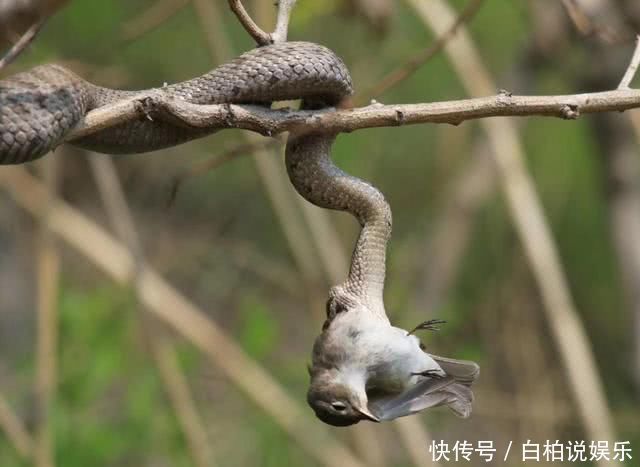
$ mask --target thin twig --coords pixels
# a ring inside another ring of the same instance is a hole
[[[241,0],[229,0],[229,6],[241,24],[247,32],[256,42],[260,46],[267,45],[273,43],[272,36],[263,30],[255,23],[242,4]]]
[[[310,414],[296,403],[276,380],[245,353],[237,343],[204,312],[177,291],[147,264],[140,282],[140,297],[144,304],[156,317],[175,329],[208,356],[231,380],[241,390],[262,409],[302,448],[320,464],[330,466],[358,467],[362,465],[345,446],[311,418]],[[52,207],[49,217],[52,230],[116,281],[122,284],[130,284],[135,261],[126,246],[116,240],[91,220],[58,198]],[[0,170],[0,184],[9,191],[18,204],[30,214],[37,216],[41,214],[45,197],[44,186],[23,169],[17,167]]]
[[[7,66],[18,57],[35,38],[45,23],[47,18],[41,18],[32,25],[19,39],[0,61],[0,71]]]
[[[274,43],[285,42],[287,39],[289,22],[292,11],[297,1],[298,0],[278,0],[278,10],[275,29],[271,36]]]
[[[636,44],[634,52],[632,58],[628,67],[617,89],[630,89],[630,84],[634,77],[640,64],[640,34],[636,38]]]
[[[448,29],[442,34],[426,49],[416,54],[395,70],[386,75],[383,79],[364,92],[354,100],[360,105],[369,102],[371,98],[376,98],[409,77],[429,60],[437,54],[456,33],[460,26],[470,21],[479,10],[484,0],[470,0],[468,3]]]

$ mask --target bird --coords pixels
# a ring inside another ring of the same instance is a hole
[[[285,150],[285,163],[290,180],[297,192],[308,201],[322,208],[348,212],[357,220],[361,228],[352,255],[348,275],[345,281],[330,288],[326,309],[327,318],[313,346],[307,402],[321,421],[334,426],[347,426],[363,421],[381,422],[416,413],[428,408],[445,405],[462,418],[471,414],[473,395],[470,386],[479,376],[479,366],[473,362],[442,357],[426,352],[414,332],[437,327],[438,321],[426,321],[410,331],[391,325],[384,306],[384,288],[386,273],[386,248],[392,232],[392,210],[381,191],[371,183],[345,172],[335,165],[331,157],[331,149],[338,135],[329,129],[313,131],[295,130],[290,131]],[[342,89],[351,92],[351,79],[347,78]],[[336,95],[331,101],[338,102],[343,95]],[[339,75],[349,76],[346,67]]]
[[[348,426],[363,421],[382,422],[413,414],[428,408],[445,405],[463,419],[471,415],[473,396],[470,386],[479,377],[480,369],[475,362],[442,357],[428,353],[414,332],[419,329],[435,330],[442,321],[432,320],[422,323],[411,331],[392,326],[386,316],[373,313],[364,305],[358,305],[354,308],[344,309],[327,318],[323,331],[314,343],[309,371],[311,379],[307,397],[308,403],[321,421],[334,426]],[[336,308],[330,303],[327,309]]]

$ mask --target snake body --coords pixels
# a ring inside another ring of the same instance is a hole
[[[391,211],[382,194],[373,186],[340,170],[332,162],[329,151],[336,135],[295,133],[290,135],[286,150],[286,165],[291,181],[298,192],[311,203],[329,209],[349,211],[363,225],[352,259],[349,275],[345,282],[332,288],[329,303],[329,316],[361,302],[386,320],[382,302],[386,246],[391,230]],[[326,47],[308,42],[284,42],[251,50],[199,77],[161,88],[167,94],[195,104],[244,103],[269,103],[280,100],[302,99],[306,107],[333,106],[353,92],[351,78],[342,60]],[[90,110],[142,94],[146,91],[114,90],[92,84],[60,65],[43,65],[0,81],[0,164],[19,164],[39,158],[52,150],[64,140],[66,135]],[[69,143],[103,153],[118,154],[147,152],[179,144],[215,132],[218,128],[201,129],[175,125],[169,122],[142,118],[136,121],[120,124]]]
[[[246,103],[268,103],[279,100],[312,99],[333,105],[352,91],[349,73],[342,61],[331,50],[316,44],[304,42],[285,42],[251,50],[199,77],[161,88],[169,95],[195,104]],[[40,157],[56,147],[87,111],[127,98],[143,95],[145,91],[129,91],[115,90],[94,85],[59,65],[44,65],[0,81],[0,164],[23,163]],[[151,121],[143,118],[138,121],[119,125],[71,143],[100,152],[115,154],[147,152],[175,145],[214,132],[215,128],[206,130],[181,127],[162,121]]]
[[[317,206],[329,209],[347,211],[356,217],[362,227],[352,257],[349,274],[345,283],[332,287],[327,307],[327,326],[336,313],[363,305],[383,320],[388,321],[384,308],[383,297],[385,270],[386,246],[391,233],[391,210],[382,193],[372,185],[339,169],[331,159],[329,152],[336,136],[321,134],[289,135],[286,149],[285,160],[290,179],[297,191],[306,199]]]

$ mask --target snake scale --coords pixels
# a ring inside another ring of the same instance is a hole
[[[373,311],[384,316],[382,296],[384,282],[386,245],[391,232],[391,211],[382,194],[372,185],[342,171],[330,159],[330,149],[336,135],[319,133],[298,133],[290,134],[287,144],[285,162],[290,179],[297,191],[311,203],[329,209],[349,211],[363,226],[353,254],[349,275],[345,282],[331,289],[327,312],[331,316],[358,303],[365,304]],[[333,106],[352,93],[351,77],[342,60],[326,47],[309,42],[285,42],[253,49],[197,78],[163,87],[161,91],[194,104],[245,103],[270,105],[272,101],[303,99],[303,107],[312,108]],[[43,65],[0,81],[0,164],[18,164],[28,162],[47,154],[64,141],[65,135],[91,110],[145,92],[116,90],[93,85],[62,66]],[[213,133],[221,128],[190,128],[159,120],[141,119],[118,125],[80,139],[73,140],[70,144],[102,153],[117,154],[148,152],[175,145]]]

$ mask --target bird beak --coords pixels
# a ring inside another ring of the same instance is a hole
[[[365,418],[369,420],[377,423],[381,422],[381,420],[370,412],[367,408],[356,408],[357,413],[358,412],[365,417]]]

